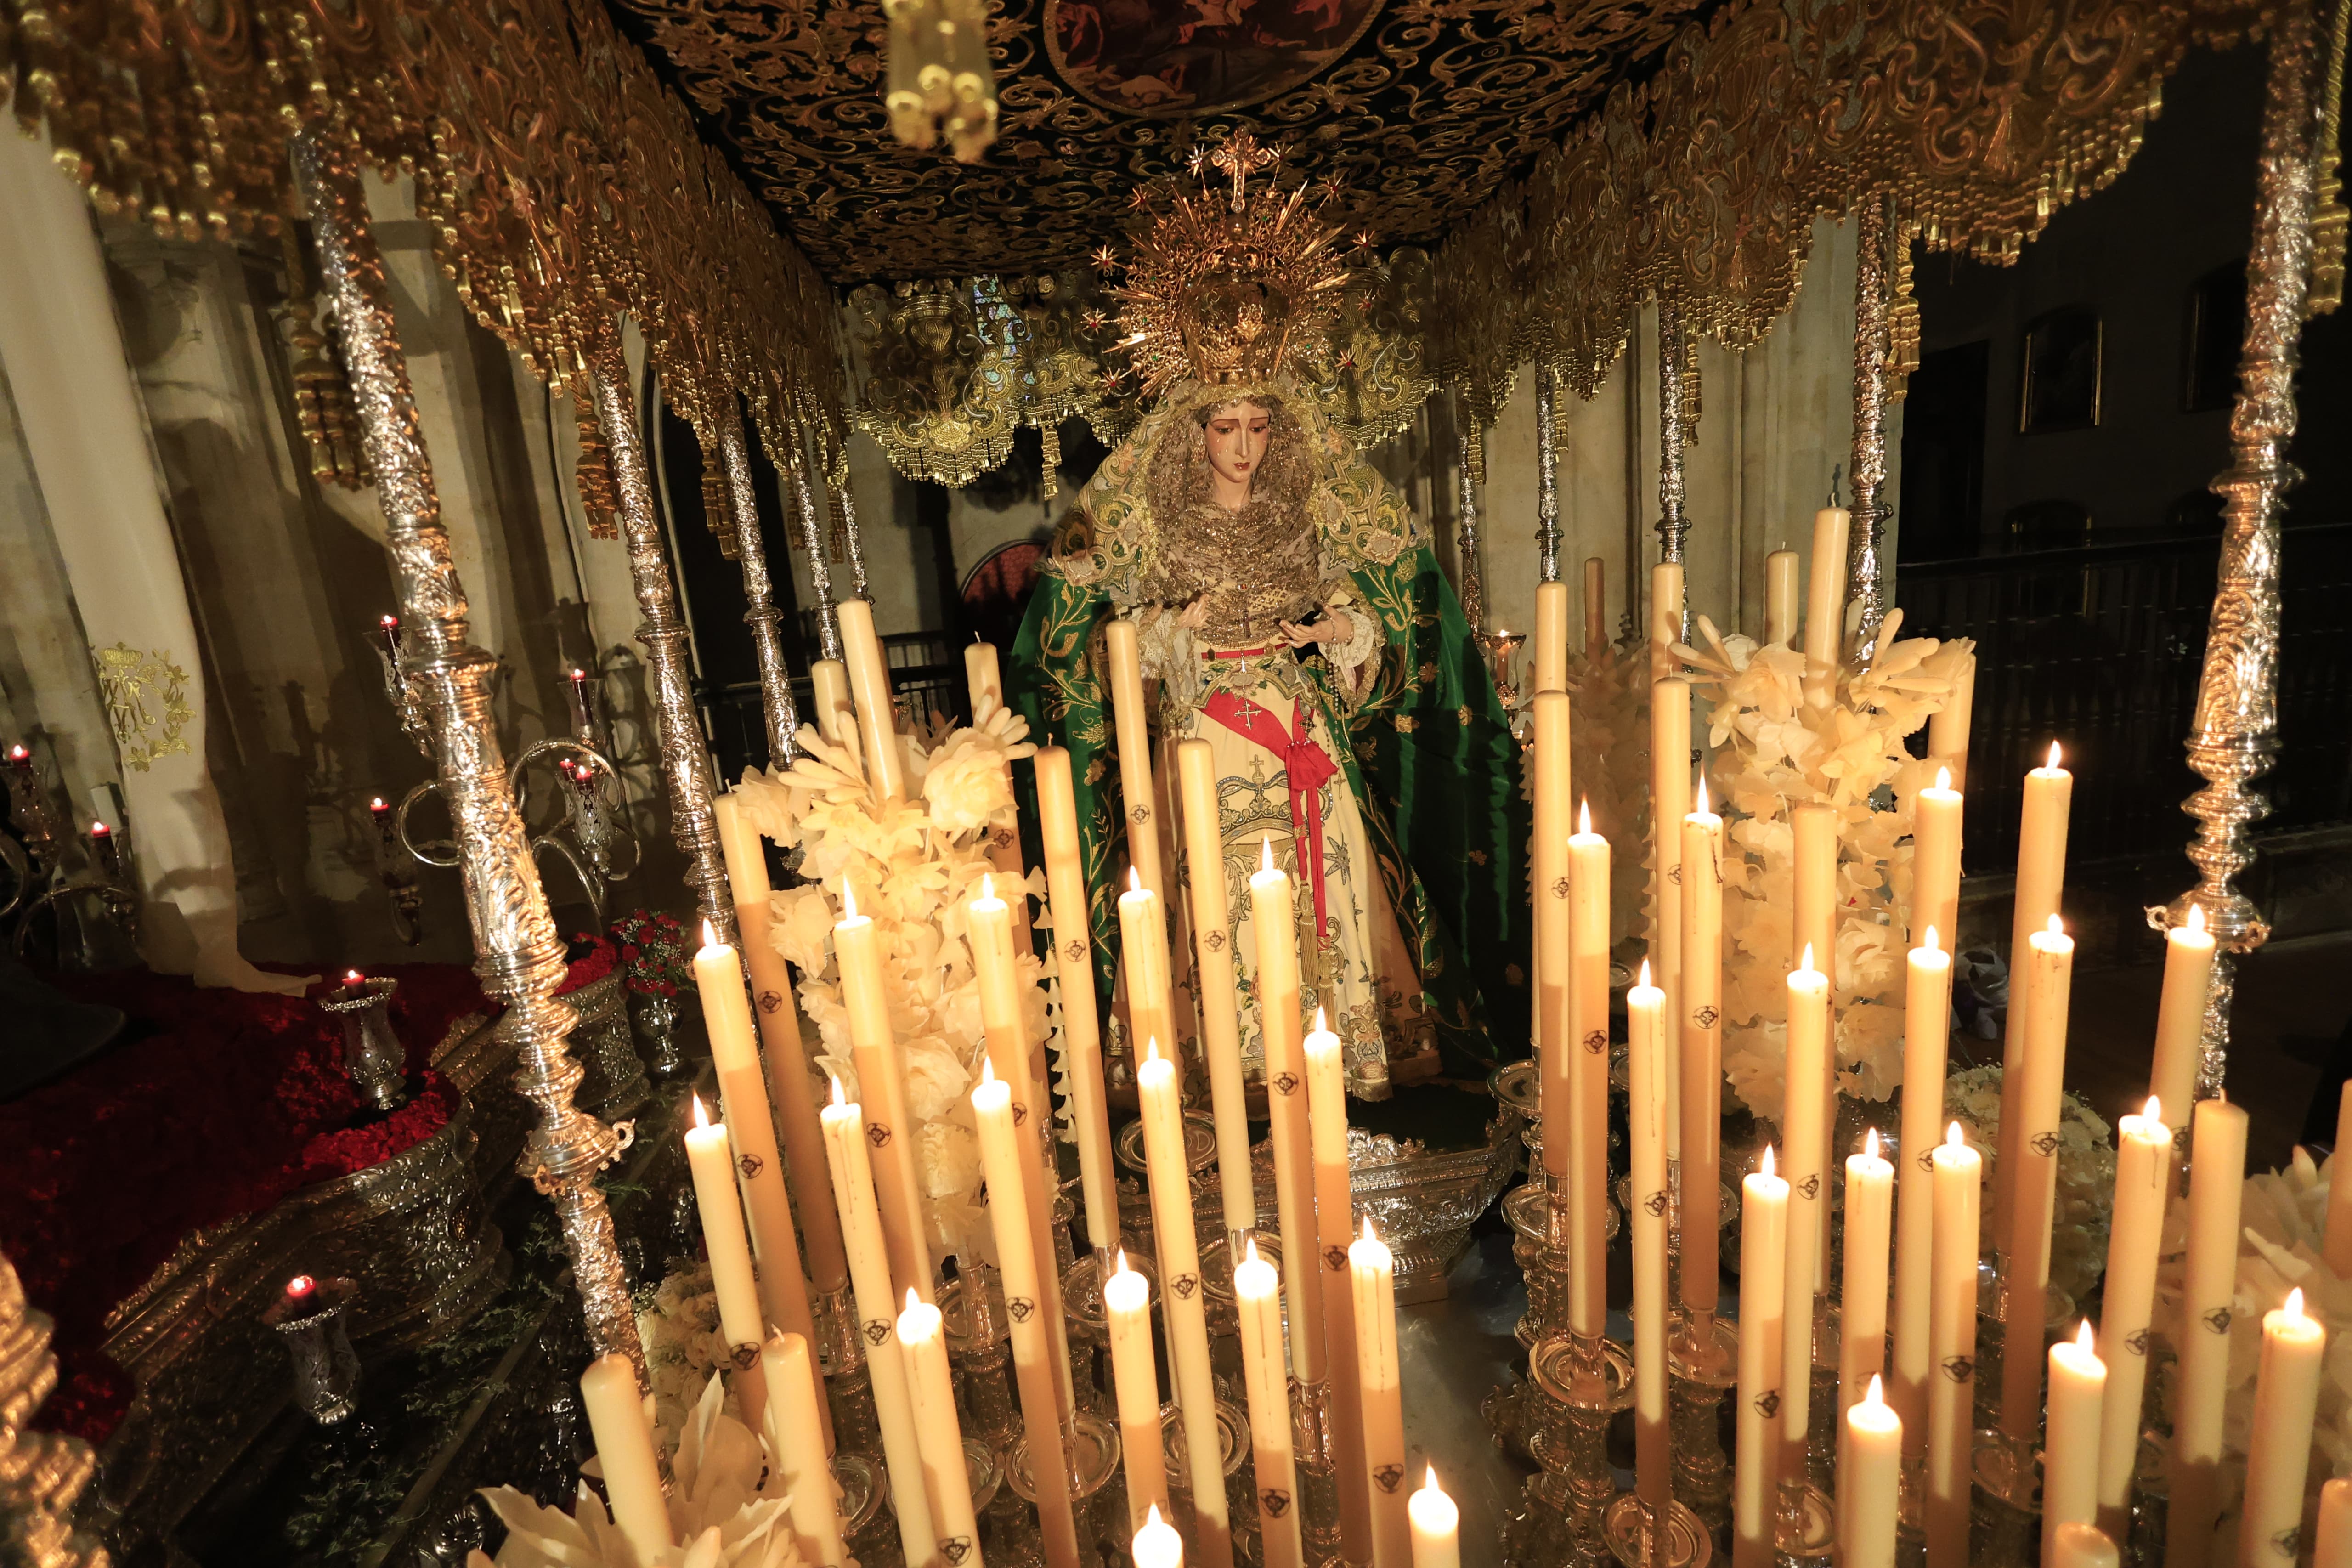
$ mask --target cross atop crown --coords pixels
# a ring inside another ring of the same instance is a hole
[[[1278,149],[1261,145],[1248,130],[1238,130],[1209,154],[1208,162],[1232,181],[1231,207],[1237,214],[1244,208],[1246,184],[1251,174],[1272,167],[1281,161],[1282,153]]]

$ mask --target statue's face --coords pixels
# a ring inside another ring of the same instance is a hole
[[[1208,462],[1223,488],[1235,487],[1245,494],[1252,477],[1265,456],[1269,437],[1271,412],[1259,404],[1245,401],[1224,405],[1213,410],[1203,430]]]

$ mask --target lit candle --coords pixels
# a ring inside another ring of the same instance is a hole
[[[1670,677],[1654,680],[1651,690],[1652,747],[1651,864],[1653,901],[1650,942],[1653,983],[1664,994],[1663,1018],[1679,1018],[1682,1009],[1683,935],[1681,908],[1685,895],[1682,854],[1684,819],[1691,810],[1691,688],[1685,679]],[[1666,1153],[1670,1160],[1680,1157],[1680,1086],[1675,1056],[1670,1049],[1660,1058]]]
[[[1772,1150],[1766,1147],[1760,1172],[1745,1176],[1742,1185],[1740,1263],[1743,1309],[1739,1317],[1734,1521],[1734,1568],[1769,1568],[1776,1561],[1775,1544],[1784,1300],[1783,1283],[1790,1186],[1774,1173]]]
[[[865,1135],[880,1158],[872,1165],[892,1275],[898,1285],[884,1299],[895,1300],[898,1289],[912,1289],[927,1300],[932,1292],[932,1273],[916,1159],[917,1126],[908,1111],[901,1057],[889,1021],[878,934],[871,918],[858,913],[852,888],[845,879],[842,890],[845,917],[835,927],[835,948],[853,1057],[869,1119]]]
[[[896,733],[896,710],[889,685],[887,659],[874,628],[870,605],[852,595],[835,607],[869,781],[878,796],[899,799],[905,795],[904,761]]]
[[[707,921],[703,923],[703,944],[692,960],[729,1142],[732,1146],[730,1171],[740,1190],[754,1254],[761,1264],[757,1273],[759,1314],[749,1343],[756,1350],[770,1325],[814,1340],[815,1334],[791,1205],[740,963],[734,948],[717,941]]]
[[[1930,1316],[1935,1226],[1932,1154],[1939,1133],[1949,1031],[1950,956],[1940,945],[1939,929],[1930,925],[1907,957],[1904,1082],[1900,1148],[1905,1156],[1896,1179],[1896,1233],[1891,1394],[1914,1455],[1924,1454],[1927,1433],[1927,1390],[1934,1363]]]
[[[1403,1483],[1406,1473],[1393,1280],[1393,1258],[1390,1248],[1375,1237],[1366,1218],[1362,1235],[1349,1248],[1363,1429],[1363,1447],[1374,1568],[1410,1568],[1411,1537]]]
[[[847,669],[841,660],[822,658],[811,661],[810,669],[814,715],[819,732],[827,742],[838,744],[857,728],[857,713],[851,693]]]
[[[1584,563],[1582,605],[1585,657],[1589,662],[1599,662],[1607,650],[1610,639],[1606,613],[1605,562],[1601,557],[1588,557]]]
[[[1840,1568],[1892,1568],[1895,1563],[1904,1426],[1898,1415],[1884,1400],[1880,1377],[1872,1375],[1862,1396],[1849,1405],[1844,1414],[1838,1456],[1837,1539]]]
[[[2147,1345],[2172,1162],[2173,1133],[2161,1119],[2161,1102],[2152,1096],[2143,1114],[2118,1119],[2119,1142],[2109,1246],[2098,1333],[2099,1353],[2108,1371],[2098,1470],[2098,1524],[2117,1540],[2126,1536],[2141,1426],[2140,1415],[2147,1370]]]
[[[1930,1286],[1930,1342],[1933,1370],[1928,1388],[1927,1500],[1924,1510],[1929,1568],[1968,1568],[1970,1542],[1970,1467],[1972,1454],[1981,1156],[1965,1143],[1958,1122],[1953,1122],[1944,1143],[1933,1150],[1933,1265]]]
[[[1091,937],[1091,915],[1079,845],[1069,752],[1061,746],[1040,747],[1034,759],[1040,832],[1045,864],[1068,1085],[1068,1107],[1078,1160],[1088,1244],[1098,1252],[1114,1247],[1118,1238],[1118,1198],[1106,1100],[1104,1068]]]
[[[1670,1499],[1671,1465],[1666,1356],[1668,1171],[1664,1132],[1668,1120],[1663,1068],[1667,1058],[1664,1024],[1666,1000],[1645,961],[1638,984],[1628,991],[1630,1172],[1636,1470],[1638,1494],[1653,1520],[1664,1521]]]
[[[734,1385],[744,1411],[745,1424],[757,1431],[764,1414],[766,1392],[759,1357],[765,1336],[753,1263],[744,1226],[727,1124],[711,1124],[698,1094],[693,1097],[694,1126],[686,1131],[685,1142],[719,1319],[735,1373]]]
[[[2202,908],[2192,903],[2183,922],[2167,931],[2166,955],[2150,1079],[2152,1094],[2177,1111],[2196,1102],[2196,1084],[2202,1059],[2202,1030],[2217,942],[2207,928]],[[2341,1265],[2336,1265],[2339,1275],[2348,1271]]]
[[[1160,1392],[1149,1310],[1150,1282],[1142,1274],[1129,1268],[1123,1249],[1117,1255],[1117,1266],[1103,1289],[1111,1352],[1116,1405],[1120,1425],[1121,1447],[1131,1527],[1140,1528],[1146,1509],[1166,1505],[1168,1495],[1162,1444]]]
[[[2055,1529],[2067,1522],[2095,1523],[2101,1425],[2108,1369],[2095,1352],[2091,1325],[2085,1320],[2075,1341],[2062,1341],[2048,1350],[2048,1426],[2043,1448],[2042,1514],[2044,1559],[2055,1560]]]
[[[1201,1553],[1213,1568],[1230,1568],[1232,1556],[1213,1381],[1175,1064],[1149,1038],[1137,1074],[1158,1265],[1165,1289],[1163,1302],[1176,1401],[1182,1411]]]
[[[2246,1110],[2220,1097],[2198,1102],[2193,1112],[2185,1262],[2172,1445],[2168,1458],[2166,1554],[2168,1568],[2204,1568],[2222,1554],[2216,1539],[2221,1506],[2225,1412],[2248,1124]]]
[[[868,1344],[867,1370],[902,1547],[908,1563],[929,1563],[938,1550],[938,1540],[927,1491],[907,1369],[893,1331],[895,1308],[890,1268],[865,1133],[867,1124],[860,1105],[844,1101],[838,1079],[832,1081],[832,1102],[821,1111],[833,1192],[839,1213],[861,1332]]]
[[[1842,1412],[1851,1410],[1869,1390],[1879,1388],[1885,1355],[1889,1283],[1889,1259],[1895,1176],[1893,1164],[1880,1155],[1877,1132],[1867,1131],[1864,1149],[1846,1158],[1844,1174],[1845,1226],[1840,1338],[1840,1405]]]
[[[1572,1167],[1575,1130],[1573,1078],[1578,1058],[1570,1037],[1571,952],[1570,812],[1571,707],[1568,693],[1540,690],[1532,700],[1534,788],[1530,845],[1533,888],[1532,953],[1536,984],[1536,1044],[1542,1108],[1541,1158],[1554,1192],[1562,1191]]]
[[[593,738],[593,731],[588,702],[587,677],[584,669],[576,666],[568,670],[568,693],[575,734]]]
[[[1932,927],[1948,941],[1957,931],[1961,858],[1964,797],[1949,785],[1949,768],[1939,768],[1935,784],[1919,790],[1915,802],[1913,879],[1909,929],[1912,943],[1920,944],[1922,931]]]
[[[2053,742],[2046,765],[2028,771],[2024,782],[2014,894],[2011,952],[2012,983],[2006,1026],[1999,1155],[1994,1167],[1994,1232],[1997,1247],[2011,1245],[2013,1183],[2019,1163],[2013,1156],[2020,1129],[2016,1098],[2024,1079],[2019,1068],[2026,1016],[2032,1010],[2036,973],[2032,963],[2021,963],[2016,955],[2029,953],[2029,942],[2060,913],[2073,778],[2060,764],[2060,751]]]
[[[2119,1568],[2120,1555],[2116,1542],[2097,1527],[2078,1522],[2071,1522],[2061,1526],[2054,1533],[2055,1560],[2051,1568]]]
[[[1015,961],[1013,928],[1009,906],[993,894],[991,877],[982,876],[981,896],[967,906],[968,928],[980,994],[988,1075],[999,1081],[1008,1099],[1008,1126],[1022,1128],[1028,1174],[1021,1183],[991,1184],[992,1203],[1017,1200],[1025,1207],[1033,1258],[1049,1259],[1056,1257],[1053,1202],[1059,1182],[1050,1142],[1051,1101],[1033,1073],[1032,1048],[1026,1027],[1025,1003],[1034,988],[1023,982]],[[1050,1267],[1034,1270],[1025,1293],[1035,1304],[1051,1352],[1047,1365],[1056,1389],[1058,1420],[1066,1420],[1074,1408],[1059,1275]]]
[[[1158,1506],[1148,1509],[1146,1521],[1138,1529],[1133,1541],[1131,1552],[1134,1568],[1183,1568],[1182,1537],[1160,1517]]]
[[[1057,1356],[1065,1368],[1068,1359],[1048,1322],[1060,1317],[1057,1280],[1050,1310],[1044,1282],[1052,1278],[1052,1252],[1045,1252],[1042,1268],[1031,1224],[1029,1191],[1044,1184],[1034,1163],[1034,1142],[1017,1126],[1012,1085],[993,1076],[992,1063],[983,1058],[982,1080],[970,1096],[987,1188],[988,1207],[1009,1319],[1013,1357],[1049,1568],[1076,1568],[1079,1557],[1064,1441],[1065,1397],[1054,1371]]]
[[[1841,658],[1848,581],[1848,547],[1851,515],[1845,508],[1832,506],[1816,510],[1803,633],[1808,700],[1824,703],[1832,693],[1834,673]]]
[[[1719,1281],[1718,1247],[1721,1135],[1722,885],[1723,822],[1710,811],[1703,778],[1698,785],[1696,809],[1683,819],[1683,990],[1680,1016],[1681,1107],[1680,1184],[1681,1298],[1685,1312],[1701,1321],[1717,1310]],[[1706,1344],[1708,1331],[1703,1320],[1695,1325],[1699,1344]]]
[[[2337,1478],[2323,1483],[2315,1541],[2314,1568],[2352,1568],[2352,1479]]]
[[[614,1521],[640,1562],[650,1563],[674,1546],[654,1445],[652,1429],[633,1363],[626,1355],[615,1352],[598,1358],[583,1373],[581,1384],[583,1402]]]
[[[906,1364],[922,1469],[938,1531],[940,1553],[950,1564],[981,1563],[977,1526],[940,1311],[909,1290],[895,1326],[897,1340]]]
[[[963,649],[969,699],[974,721],[981,721],[989,712],[1003,708],[1003,690],[997,647],[975,635],[973,642]]]
[[[1407,1508],[1412,1533],[1412,1568],[1460,1568],[1459,1510],[1453,1500],[1439,1486],[1433,1466],[1427,1467],[1424,1487],[1413,1492]]]
[[[1210,742],[1189,738],[1177,746],[1177,770],[1186,856],[1202,1054],[1210,1082],[1224,1228],[1230,1238],[1255,1227],[1257,1224],[1240,1037],[1235,954],[1232,945],[1216,767]]]
[[[2027,1009],[2020,1056],[2014,1157],[2021,1166],[2010,1189],[2011,1204],[2003,1305],[2006,1333],[2021,1344],[2038,1339],[2044,1321],[2056,1188],[2056,1170],[2074,944],[2052,916],[2048,931],[2037,932],[2029,941]],[[2042,1403],[2040,1357],[2004,1356],[2001,1429],[2021,1443],[2031,1443],[2038,1432]],[[2003,1121],[2003,1145],[2010,1146],[2009,1122]]]
[[[2303,1291],[2290,1290],[2284,1307],[2263,1314],[2262,1348],[2246,1463],[2245,1494],[2242,1509],[2239,1563],[2245,1568],[2292,1568],[2295,1562],[2326,1336],[2324,1326],[2303,1310]]]
[[[1783,1129],[1787,1176],[1792,1197],[1787,1237],[1787,1260],[1783,1281],[1782,1457],[1780,1473],[1792,1477],[1803,1475],[1808,1428],[1814,1308],[1822,1233],[1818,1215],[1827,1204],[1828,1167],[1826,1116],[1829,1078],[1828,977],[1812,967],[1814,955],[1809,949],[1786,982],[1788,1016]]]
[[[1162,866],[1158,831],[1158,810],[1136,623],[1123,617],[1110,620],[1106,626],[1106,644],[1118,762],[1130,863],[1140,871],[1141,886],[1158,895],[1162,891]]]
[[[1304,1238],[1316,1235],[1314,1171],[1303,1042],[1294,891],[1290,876],[1274,865],[1269,835],[1261,839],[1261,866],[1250,882],[1257,968],[1256,992],[1261,1021],[1278,1221],[1283,1237]],[[1292,1372],[1303,1384],[1324,1380],[1321,1272],[1302,1251],[1286,1277]]]
[[[1318,1007],[1315,1028],[1303,1042],[1316,1192],[1316,1243],[1327,1274],[1322,1293],[1324,1340],[1328,1377],[1331,1440],[1340,1500],[1342,1532],[1349,1562],[1368,1562],[1370,1552],[1370,1506],[1366,1477],[1360,1373],[1352,1294],[1347,1271],[1353,1236],[1352,1197],[1347,1153],[1347,1123],[1341,1045]]]
[[[1570,838],[1571,956],[1569,1040],[1572,1058],[1566,1109],[1571,1124],[1569,1238],[1570,1246],[1569,1328],[1576,1336],[1597,1340],[1605,1333],[1606,1301],[1605,1224],[1607,1146],[1611,846],[1591,828],[1589,802],[1580,809],[1580,830]]]
[[[1280,1287],[1276,1268],[1258,1254],[1254,1238],[1248,1241],[1234,1279],[1244,1381],[1251,1427],[1264,1568],[1296,1568],[1304,1561],[1298,1515],[1291,1410],[1282,1335]]]
[[[1940,709],[1930,717],[1928,728],[1928,756],[1949,770],[1953,788],[1965,790],[1972,712],[1976,659],[1972,653],[1963,659],[1953,674],[1951,689]]]
[[[1769,646],[1789,647],[1797,632],[1799,602],[1799,557],[1796,552],[1783,548],[1769,552],[1766,559],[1766,614],[1764,641]]]
[[[809,1342],[799,1334],[772,1331],[761,1350],[761,1363],[770,1395],[763,1431],[770,1463],[775,1467],[787,1494],[789,1526],[803,1562],[835,1568],[848,1563],[829,1464],[826,1428],[820,1414],[822,1383],[809,1351]]]
[[[1129,890],[1118,897],[1122,971],[1125,978],[1130,1022],[1136,1038],[1160,1041],[1161,1048],[1174,1055],[1174,1018],[1170,975],[1169,946],[1163,909],[1140,866],[1129,868]]]
[[[1565,689],[1569,636],[1568,627],[1569,590],[1566,583],[1554,581],[1537,584],[1535,601],[1535,627],[1532,639],[1529,689],[1533,692]]]

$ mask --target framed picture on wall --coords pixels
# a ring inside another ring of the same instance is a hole
[[[2032,319],[2024,330],[2021,350],[2022,380],[2019,429],[2029,436],[2096,426],[2100,412],[2102,371],[2102,330],[2096,307],[2080,304],[2061,307]]]

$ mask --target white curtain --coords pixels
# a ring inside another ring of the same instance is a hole
[[[158,972],[193,974],[198,984],[294,994],[303,980],[259,973],[239,955],[235,876],[222,809],[205,765],[205,698],[200,653],[179,556],[159,493],[151,447],[107,285],[102,255],[80,193],[51,163],[46,142],[0,134],[0,350],[27,451],[104,700],[146,902],[142,923],[142,954]]]

